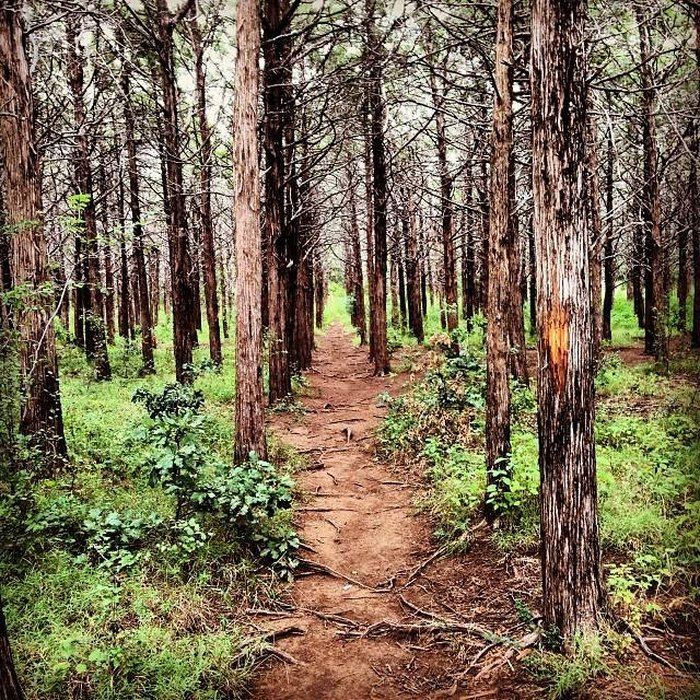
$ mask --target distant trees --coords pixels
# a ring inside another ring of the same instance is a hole
[[[595,628],[604,604],[600,558],[594,429],[594,386],[588,226],[585,204],[586,116],[587,109],[585,27],[587,0],[533,0],[531,72],[533,146],[533,183],[538,303],[538,353],[539,359],[538,412],[543,593],[543,615],[546,624],[554,627],[568,643],[577,631]]]

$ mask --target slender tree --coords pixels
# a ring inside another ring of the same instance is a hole
[[[132,221],[132,237],[133,255],[138,286],[138,296],[133,302],[138,305],[138,316],[140,321],[142,362],[141,373],[145,375],[155,373],[153,349],[151,301],[148,289],[148,279],[144,246],[144,236],[141,212],[139,174],[136,147],[134,117],[131,99],[131,87],[128,64],[125,64],[122,76],[122,84],[127,163],[129,187],[129,199]]]
[[[532,96],[534,223],[537,268],[539,381],[538,386],[538,412],[543,593],[543,615],[546,624],[558,630],[567,642],[577,631],[596,626],[603,604],[599,541],[594,428],[594,397],[592,331],[587,215],[585,204],[586,113],[587,104],[585,42],[586,0],[532,0],[531,92]]]
[[[511,397],[509,381],[510,346],[509,329],[510,324],[511,260],[510,248],[515,244],[511,222],[511,205],[513,117],[512,107],[513,35],[513,0],[498,0],[494,79],[496,88],[493,115],[488,263],[487,320],[486,345],[487,367],[486,424],[486,446],[487,490],[485,504],[486,519],[493,523],[499,514],[498,507],[510,483],[510,467]]]
[[[78,16],[69,14],[66,24],[66,36],[68,48],[68,76],[73,105],[74,124],[77,133],[74,162],[74,181],[81,199],[75,205],[79,218],[80,235],[84,246],[83,277],[83,315],[86,355],[94,363],[95,377],[99,380],[111,379],[111,369],[108,353],[104,319],[104,303],[102,291],[95,203],[87,117],[84,101],[85,88],[83,58],[79,36]]]
[[[206,80],[204,65],[205,44],[199,24],[198,13],[195,13],[190,23],[190,32],[195,61],[195,76],[197,100],[197,116],[200,144],[199,154],[200,158],[200,200],[199,205],[202,251],[201,259],[203,275],[209,342],[210,358],[215,365],[220,366],[223,360],[222,355],[216,273],[216,259],[214,242],[212,206],[211,201],[213,148],[211,131],[207,117]]]
[[[234,460],[238,462],[246,460],[252,451],[262,458],[267,456],[264,420],[262,356],[262,319],[261,315],[262,261],[260,226],[260,196],[258,174],[258,118],[257,113],[259,74],[260,31],[259,0],[239,0],[237,8],[237,56],[235,72],[234,123],[234,161],[237,171],[234,208],[236,260],[237,264],[236,287],[236,340],[237,354],[235,364],[236,379]]]

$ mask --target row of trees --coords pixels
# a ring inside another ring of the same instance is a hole
[[[587,8],[584,0],[499,0],[497,7],[446,0],[432,3],[336,2],[307,6],[293,0],[240,0],[235,15],[223,0],[74,3],[4,2],[0,30],[3,73],[0,83],[4,231],[2,239],[3,326],[15,329],[21,399],[19,429],[56,464],[68,456],[61,416],[54,319],[58,318],[70,341],[83,349],[99,381],[111,378],[109,344],[139,338],[143,373],[154,372],[159,313],[172,319],[176,379],[192,381],[192,350],[206,321],[211,362],[221,366],[233,301],[236,309],[236,460],[264,452],[263,336],[267,332],[268,400],[275,403],[290,394],[292,374],[310,367],[315,322],[321,318],[326,280],[341,266],[352,301],[352,318],[378,375],[389,371],[388,320],[422,338],[428,304],[439,302],[446,331],[481,312],[487,318],[487,469],[490,484],[506,490],[510,449],[510,378],[526,382],[524,301],[538,333],[545,615],[566,635],[601,609],[593,439],[593,376],[602,340],[611,338],[613,292],[625,284],[644,332],[646,352],[665,363],[671,327],[692,328],[692,344],[700,345],[700,298],[688,299],[700,273],[697,86],[697,6],[617,0]],[[671,319],[669,297],[675,285],[678,313]]]

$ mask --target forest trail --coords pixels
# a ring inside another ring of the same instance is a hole
[[[344,699],[424,697],[446,697],[454,692],[455,650],[449,642],[408,636],[346,638],[344,632],[359,634],[368,625],[387,620],[415,624],[428,621],[409,608],[411,603],[454,619],[447,603],[454,602],[450,582],[456,565],[462,557],[455,559],[433,579],[420,579],[410,589],[400,590],[410,572],[428,557],[434,548],[427,519],[415,513],[415,490],[381,462],[373,460],[373,433],[384,413],[376,398],[383,392],[397,393],[406,382],[406,376],[373,377],[366,350],[352,346],[352,337],[337,323],[320,339],[313,372],[309,373],[310,391],[304,402],[307,412],[302,420],[281,414],[272,421],[276,436],[307,454],[312,467],[298,474],[297,482],[309,499],[302,505],[298,523],[303,542],[314,550],[302,550],[302,556],[349,578],[351,582],[303,564],[287,600],[291,609],[278,618],[263,614],[255,621],[268,631],[298,626],[305,633],[278,639],[274,646],[300,663],[272,661],[259,674],[251,693],[260,700],[293,699]],[[477,586],[459,586],[467,604],[454,603],[474,615],[482,610],[478,599],[494,582],[478,552],[472,552],[470,577]],[[487,643],[477,638],[473,640],[477,651]],[[494,687],[486,696],[501,697]]]

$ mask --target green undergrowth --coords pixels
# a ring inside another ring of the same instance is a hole
[[[625,365],[616,353],[607,353],[597,378],[598,409],[596,423],[596,437],[602,544],[605,552],[608,588],[613,602],[635,626],[646,614],[652,615],[659,609],[664,593],[678,584],[693,598],[699,594],[692,584],[700,569],[700,446],[698,394],[694,384],[698,369],[697,357],[676,363],[682,372],[658,375],[649,363]],[[424,377],[409,393],[389,401],[389,412],[378,433],[380,456],[417,467],[424,472],[431,489],[421,504],[435,520],[437,537],[446,541],[457,538],[479,520],[486,488],[484,460],[485,358],[479,329],[468,335],[456,357],[439,345],[426,356]],[[496,505],[502,514],[501,527],[493,536],[499,548],[536,551],[539,530],[538,501],[539,478],[535,396],[532,389],[514,384],[510,490]]]
[[[9,474],[3,476],[0,498],[0,576],[3,599],[15,661],[29,700],[100,699],[206,700],[239,696],[263,645],[256,630],[246,624],[244,610],[261,598],[275,597],[279,582],[293,575],[299,542],[291,523],[293,488],[292,473],[299,458],[273,441],[269,463],[252,456],[246,463],[232,466],[233,353],[229,341],[224,348],[226,365],[221,372],[206,362],[206,343],[195,352],[196,381],[192,390],[173,384],[168,331],[164,321],[157,331],[156,376],[139,378],[139,346],[120,343],[110,349],[114,378],[109,382],[95,382],[79,350],[61,342],[62,398],[71,463],[55,470],[42,465],[41,459],[19,445]]]

